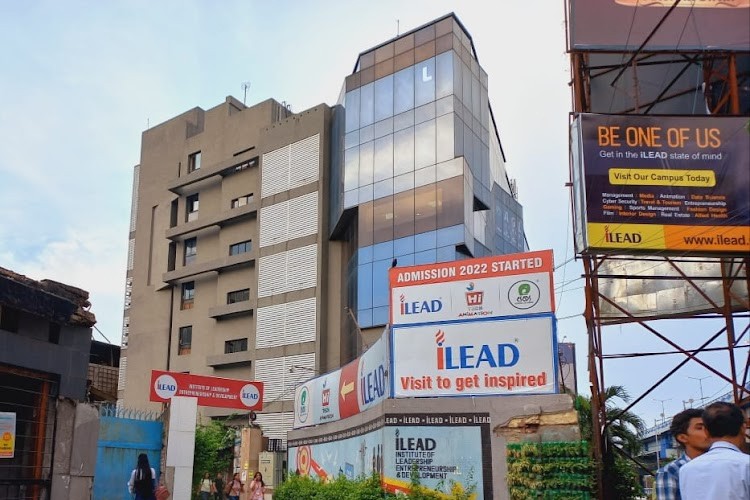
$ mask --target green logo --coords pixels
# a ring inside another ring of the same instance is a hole
[[[531,285],[528,283],[522,283],[518,288],[518,295],[521,296],[528,296],[531,290]]]

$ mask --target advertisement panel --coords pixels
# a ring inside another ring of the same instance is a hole
[[[387,372],[388,363],[386,330],[376,342],[358,358],[344,366],[340,369],[310,380],[295,389],[295,407],[293,429],[330,422],[350,417],[366,410],[388,397],[390,385]]]
[[[578,172],[574,177],[578,211],[583,210],[586,218],[577,220],[585,247],[577,250],[668,251],[705,254],[747,254],[750,250],[750,136],[747,117],[669,117],[663,116],[582,114],[577,117],[578,151],[574,155]]]
[[[393,327],[392,336],[393,397],[416,397],[545,394],[557,392],[555,324],[553,315],[544,315],[535,317],[494,320],[477,320],[443,324]]]
[[[198,406],[229,408],[258,411],[262,409],[263,393],[263,383],[250,381],[155,370],[152,370],[150,390],[150,401],[157,402],[167,402],[174,396],[196,397]]]
[[[689,50],[735,50],[746,51],[750,41],[750,0],[683,0],[678,3],[672,0],[568,0],[570,8],[569,19],[569,29],[570,45],[573,50],[599,50],[630,51],[635,50],[645,43],[642,51],[666,50],[670,51]]]
[[[474,491],[473,499],[492,499],[491,462],[490,447],[485,445],[489,440],[489,414],[438,414],[424,415],[404,414],[400,415],[387,415],[383,437],[386,456],[383,462],[383,481],[388,491],[408,494],[412,469],[415,466],[422,486],[434,492],[448,492],[458,489],[465,492]]]
[[[383,464],[383,433],[382,426],[376,430],[341,439],[325,439],[319,442],[288,447],[287,463],[288,471],[322,480],[334,479],[340,475],[344,475],[349,479],[355,479],[361,477],[369,477],[373,471],[381,473]]]
[[[15,443],[16,435],[16,412],[0,412],[0,458],[14,458]]]
[[[554,300],[552,283],[553,257],[551,250],[505,255],[417,266],[392,268],[389,272],[391,292],[391,324],[396,325],[521,315],[554,312]]]
[[[491,475],[492,467],[490,446],[483,445],[490,441],[490,418],[488,413],[439,413],[435,414],[388,414],[383,418],[337,433],[289,441],[287,471],[326,481],[343,475],[350,479],[370,476],[373,472],[380,476],[383,484],[388,491],[396,493],[408,493],[412,468],[416,467],[422,486],[434,492],[448,493],[453,488],[466,492],[474,490],[473,499],[493,499]]]

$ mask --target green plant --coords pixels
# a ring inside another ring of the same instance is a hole
[[[205,472],[209,472],[212,478],[215,476],[216,472],[225,472],[230,470],[233,458],[233,449],[236,430],[217,420],[213,420],[205,425],[201,425],[196,428],[193,470],[193,484],[197,484]]]
[[[506,450],[508,466],[507,482],[512,500],[567,499],[591,499],[593,465],[589,452],[589,447],[586,441],[574,442],[516,443],[507,445]]]

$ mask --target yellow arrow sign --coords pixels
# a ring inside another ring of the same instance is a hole
[[[342,398],[345,400],[347,395],[352,392],[354,391],[354,382],[352,381],[353,382],[346,383],[342,386],[341,393]]]

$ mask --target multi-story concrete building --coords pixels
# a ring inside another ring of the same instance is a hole
[[[479,62],[470,36],[453,13],[359,54],[354,72],[346,77],[340,102],[332,107],[323,104],[297,114],[272,99],[247,108],[233,97],[211,110],[194,109],[143,132],[140,164],[135,168],[119,397],[129,406],[147,406],[151,369],[265,381],[264,410],[258,421],[270,437],[283,437],[291,425],[294,388],[303,380],[341,366],[377,337],[389,318],[387,268],[526,250],[521,208],[505,171],[503,153],[488,98],[488,79]],[[205,416],[227,413],[206,408]]]

